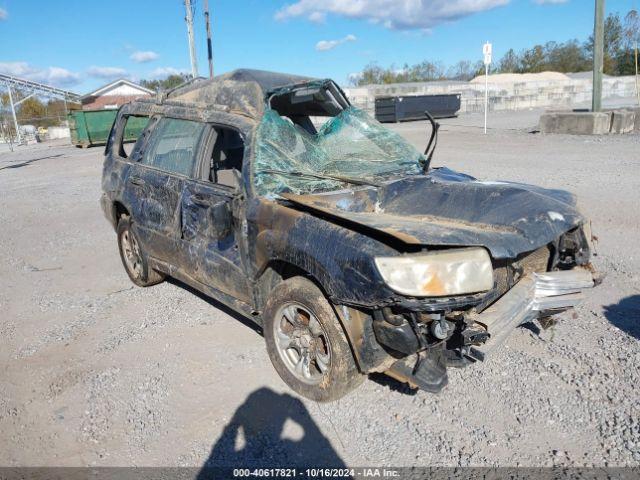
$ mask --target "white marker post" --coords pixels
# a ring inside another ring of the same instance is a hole
[[[484,134],[488,133],[487,132],[487,122],[488,100],[488,79],[489,67],[492,61],[492,43],[486,42],[483,46],[484,61],[485,69],[485,97],[484,120]]]

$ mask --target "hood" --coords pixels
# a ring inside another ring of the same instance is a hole
[[[539,248],[557,239],[560,235],[582,223],[584,219],[577,210],[575,197],[566,191],[545,189],[529,185],[505,182],[483,182],[445,168],[431,170],[427,175],[413,176],[386,182],[379,186],[304,195],[282,194],[281,196],[301,208],[356,225],[386,233],[406,243],[428,246],[483,246],[489,250],[493,258],[510,258]]]

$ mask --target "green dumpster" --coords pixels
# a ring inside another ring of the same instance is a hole
[[[111,128],[117,115],[117,110],[74,110],[68,113],[68,118],[71,136],[71,143],[77,146],[85,148],[91,146],[102,145],[106,144]],[[148,122],[148,118],[144,117],[130,117],[125,127],[124,138],[125,142],[135,141],[145,127]]]

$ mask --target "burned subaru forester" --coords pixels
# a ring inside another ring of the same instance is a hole
[[[208,80],[198,79],[152,99],[141,99],[120,108],[105,150],[102,207],[116,232],[123,265],[134,284],[148,287],[169,275],[233,308],[262,326],[270,359],[283,380],[299,394],[318,401],[333,401],[358,386],[367,373],[381,372],[430,392],[440,391],[447,382],[446,368],[481,361],[519,325],[566,310],[577,304],[597,280],[590,263],[591,239],[589,224],[576,209],[574,196],[566,192],[513,183],[483,182],[445,168],[429,168],[437,126],[434,121],[428,149],[423,153],[352,105],[335,82],[252,70],[239,70]],[[123,142],[132,126],[146,124],[134,145]]]

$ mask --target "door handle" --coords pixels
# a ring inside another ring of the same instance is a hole
[[[137,177],[130,177],[129,180],[130,183],[137,186],[143,186],[147,183],[141,178]]]
[[[191,196],[190,194],[190,199],[193,204],[204,207],[208,207],[211,206],[211,202],[204,195],[198,194],[192,194]]]

